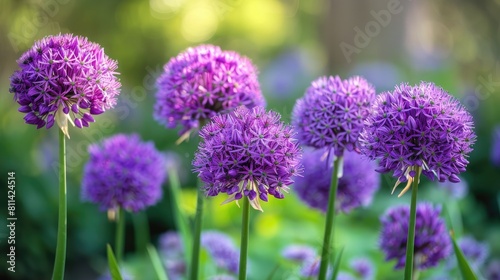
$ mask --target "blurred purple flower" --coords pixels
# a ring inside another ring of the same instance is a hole
[[[219,47],[211,45],[202,45],[186,50],[170,60],[164,67],[165,72],[158,78],[157,83],[156,103],[154,109],[154,116],[157,121],[169,128],[174,128],[178,125],[184,126],[180,134],[188,133],[193,129],[198,128],[201,122],[209,119],[220,112],[228,112],[242,105],[250,108],[265,105],[265,101],[262,95],[258,81],[256,68],[249,59],[232,51],[222,51]]]
[[[337,210],[347,213],[356,208],[361,206],[365,207],[371,204],[375,192],[379,189],[380,183],[380,175],[375,171],[376,165],[375,163],[354,152],[345,152],[344,157],[343,175],[339,180],[337,194]],[[324,149],[313,150],[307,148],[303,153],[302,164],[305,167],[303,177],[296,177],[293,188],[301,200],[311,207],[326,212],[328,202],[331,180],[333,164],[333,156],[328,159],[328,150]]]
[[[303,98],[298,99],[293,110],[292,122],[298,133],[299,142],[304,145],[316,148],[333,148],[335,155],[342,156],[344,150],[352,151],[358,147],[358,137],[363,127],[363,121],[368,115],[370,106],[375,97],[375,88],[363,78],[356,76],[343,81],[338,76],[322,77],[312,82],[312,84],[307,90]]]
[[[161,154],[157,151],[152,142],[142,142],[138,135],[127,135],[119,134],[104,140],[99,144],[93,144],[88,147],[89,160],[85,166],[82,182],[82,199],[98,204],[102,210],[115,209],[119,207],[129,211],[136,212],[156,203],[162,197],[162,184],[165,178],[165,161]]]
[[[352,261],[350,265],[351,265],[351,267],[362,280],[369,280],[374,279],[375,273],[375,268],[373,264],[369,259],[363,258],[357,258]]]
[[[477,270],[483,266],[489,254],[489,247],[487,243],[479,242],[472,237],[467,236],[459,239],[458,244],[464,255],[472,267]],[[455,267],[456,264],[456,259],[451,259]]]
[[[202,140],[195,155],[193,166],[199,177],[205,184],[203,188],[208,196],[215,196],[222,192],[230,196],[224,203],[240,200],[243,196],[247,196],[253,208],[262,211],[259,200],[268,201],[268,194],[280,199],[284,197],[282,191],[287,191],[289,185],[293,183],[292,177],[301,173],[300,161],[301,151],[293,137],[294,133],[291,127],[283,124],[278,113],[272,112],[267,112],[261,106],[250,109],[240,107],[230,113],[213,117],[210,123],[203,127],[200,133]]]
[[[356,278],[352,275],[349,273],[341,271],[342,272],[339,272],[337,276],[337,280],[356,280]]]
[[[159,237],[159,248],[164,261],[164,265],[169,279],[179,280],[183,278],[187,271],[186,264],[184,260],[184,250],[181,236],[176,232],[170,231],[163,234]]]
[[[316,250],[312,247],[304,245],[290,245],[286,247],[285,247],[282,252],[282,256],[287,259],[290,260],[298,262],[303,262],[309,259],[317,257],[316,256]]]
[[[434,207],[429,203],[417,203],[414,253],[415,257],[415,268],[420,270],[436,266],[439,262],[451,253],[451,242],[445,224],[444,220],[439,217],[442,209],[438,206]],[[381,218],[382,228],[380,236],[380,246],[386,257],[387,261],[394,259],[397,261],[395,267],[397,269],[402,269],[405,265],[406,249],[410,209],[408,205],[391,207]]]
[[[447,194],[451,197],[455,199],[461,199],[465,197],[467,195],[468,191],[468,185],[466,181],[459,177],[460,178],[460,182],[456,183],[452,183],[448,181],[440,183],[438,183],[438,187],[439,187],[446,191]]]
[[[314,277],[318,275],[319,274],[320,262],[320,258],[309,258],[303,262],[300,271],[300,275],[303,277]]]
[[[237,274],[239,269],[239,251],[236,247],[233,242],[228,235],[217,231],[204,231],[201,236],[201,245],[205,248],[212,258],[214,262],[217,267],[222,268],[232,273]]]
[[[432,180],[437,177],[440,182],[448,181],[456,183],[460,181],[457,175],[465,171],[468,163],[467,158],[476,139],[473,129],[473,123],[471,115],[464,109],[460,103],[441,88],[431,83],[423,82],[418,85],[399,84],[393,92],[387,92],[378,96],[372,110],[365,123],[365,128],[360,137],[363,153],[373,160],[379,158],[379,172],[388,172],[393,171],[393,176],[398,178],[397,185],[402,182],[408,181],[407,187],[402,191],[401,195],[410,187],[416,172],[417,167],[422,167],[422,173]]]
[[[487,280],[500,280],[500,259],[495,259],[491,261],[490,262],[486,269],[485,275]]]
[[[24,119],[26,123],[35,125],[39,128],[43,127],[50,128],[56,122],[69,139],[68,122],[80,128],[88,126],[95,119],[90,115],[98,115],[111,108],[116,104],[116,100],[121,84],[116,76],[117,62],[109,58],[98,44],[90,42],[87,38],[67,34],[62,35],[48,36],[36,42],[32,48],[23,54],[17,62],[21,70],[14,72],[10,79],[11,83],[10,92],[14,94],[14,98],[21,106],[18,110],[26,115]]]
[[[494,128],[493,132],[491,152],[491,160],[494,166],[500,167],[500,125],[499,125]]]

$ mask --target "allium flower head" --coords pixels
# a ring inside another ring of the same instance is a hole
[[[117,62],[109,58],[98,44],[90,42],[87,38],[67,34],[63,35],[49,36],[36,42],[32,48],[23,54],[17,62],[21,70],[16,71],[10,79],[11,83],[10,92],[14,93],[14,99],[22,106],[17,110],[27,114],[24,118],[26,123],[36,125],[38,129],[44,127],[49,128],[56,122],[64,133],[69,137],[68,128],[68,122],[80,128],[88,126],[90,122],[94,122],[92,115],[98,115],[111,108],[115,105],[121,84],[116,76]]]
[[[282,252],[282,256],[287,259],[290,260],[298,262],[303,262],[308,259],[317,257],[316,256],[316,250],[312,247],[304,245],[290,245],[286,247],[285,247]]]
[[[102,210],[113,210],[119,207],[129,211],[137,212],[156,203],[162,197],[162,184],[165,178],[165,162],[163,157],[155,148],[153,143],[145,143],[141,141],[138,135],[128,135],[119,134],[104,140],[101,144],[94,144],[89,146],[88,150],[90,158],[84,169],[82,188],[82,198],[100,205]]]
[[[222,268],[232,273],[237,274],[239,269],[239,251],[234,244],[230,237],[223,233],[216,231],[204,231],[201,236],[201,244],[207,251],[212,258],[214,262],[217,267]]]
[[[429,203],[418,203],[416,211],[415,243],[414,247],[415,267],[419,269],[424,269],[435,266],[443,259],[451,253],[451,243],[447,231],[444,220],[439,217],[441,210],[439,206],[434,207]],[[382,228],[380,236],[380,246],[385,255],[387,260],[396,259],[395,269],[402,269],[405,265],[406,249],[410,209],[408,205],[391,207],[381,218]]]
[[[173,232],[169,231],[161,235],[159,239],[159,246],[162,257],[167,274],[169,279],[179,280],[184,278],[184,276],[187,270],[187,266],[184,260],[184,249],[181,236],[177,232]]]
[[[375,171],[376,165],[375,163],[354,152],[345,152],[344,157],[343,175],[339,180],[338,185],[336,206],[338,210],[347,213],[354,209],[361,206],[365,207],[370,204],[375,193],[379,189],[380,181],[380,175]],[[299,198],[311,207],[326,212],[330,189],[333,164],[333,156],[329,157],[326,149],[317,149],[319,150],[305,149],[303,156],[301,165],[305,167],[303,177],[296,177],[293,187]]]
[[[361,279],[366,280],[374,279],[374,266],[372,262],[368,259],[364,258],[356,258],[358,259],[354,259],[351,263],[351,267]]]
[[[265,105],[258,81],[256,68],[249,59],[232,51],[222,51],[219,47],[211,45],[201,45],[196,47],[188,49],[169,61],[164,67],[165,72],[158,78],[157,83],[156,103],[154,109],[154,116],[157,121],[169,128],[174,128],[178,125],[184,126],[180,133],[188,136],[189,131],[200,126],[199,122],[209,119],[220,112],[228,112],[241,105],[251,108]]]
[[[363,122],[368,114],[369,108],[375,97],[375,91],[374,87],[361,77],[356,76],[343,81],[337,76],[331,77],[322,77],[312,82],[312,84],[307,90],[303,98],[297,101],[293,110],[293,126],[297,129],[299,141],[304,145],[316,148],[333,148],[336,155],[341,156],[344,150],[351,151],[358,147],[358,138],[360,133],[363,128]]]
[[[379,159],[379,172],[386,172],[393,171],[393,176],[398,178],[396,186],[401,182],[408,181],[407,187],[402,191],[401,195],[410,188],[417,169],[432,180],[436,178],[441,182],[448,180],[452,182],[459,182],[458,174],[465,171],[468,163],[467,157],[472,150],[472,146],[476,139],[473,129],[472,117],[458,101],[441,88],[432,83],[422,82],[414,87],[404,83],[397,86],[393,92],[387,92],[378,96],[366,121],[366,126],[360,137],[362,152],[372,159]]]
[[[491,160],[494,166],[500,167],[500,125],[498,126],[496,126],[493,131],[493,135],[491,151]]]
[[[489,254],[489,247],[487,243],[479,242],[472,237],[467,236],[459,239],[458,241],[458,245],[462,251],[465,257],[473,268],[478,269],[483,266]],[[456,260],[454,260],[454,261],[456,265]]]
[[[284,197],[282,192],[288,190],[288,186],[293,183],[292,176],[301,174],[300,160],[301,152],[294,138],[294,133],[291,127],[283,124],[278,114],[273,112],[267,112],[261,107],[249,109],[243,106],[228,114],[217,115],[201,130],[200,135],[202,139],[193,162],[194,169],[205,184],[204,189],[207,196],[215,196],[221,193],[227,193],[229,197],[225,203],[241,199],[244,195],[248,198],[252,207],[262,211],[259,200],[268,201],[268,194],[280,199]]]

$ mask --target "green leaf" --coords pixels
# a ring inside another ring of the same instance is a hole
[[[451,232],[451,237],[455,254],[462,278],[463,279],[472,280],[476,280],[478,279],[474,272],[471,268],[470,265],[464,255],[459,246],[458,246],[454,236]]]
[[[150,244],[150,245],[147,246],[147,250],[149,255],[157,277],[160,280],[168,280],[168,277],[161,260],[159,255],[155,247]]]
[[[122,276],[121,275],[120,270],[118,265],[111,247],[108,243],[107,245],[107,253],[109,269],[111,276],[113,280],[123,280]]]
[[[342,247],[333,265],[333,271],[332,275],[331,280],[333,280],[337,279],[338,271],[339,273],[340,264],[344,249],[344,247]]]

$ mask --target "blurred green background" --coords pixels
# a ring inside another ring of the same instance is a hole
[[[398,0],[384,1],[212,0],[117,0],[104,1],[47,0],[30,1],[0,0],[0,88],[4,90],[0,97],[0,174],[5,204],[7,200],[7,171],[16,172],[16,273],[7,272],[6,226],[0,226],[0,279],[50,279],[55,251],[57,220],[57,129],[39,129],[25,124],[9,91],[9,77],[17,68],[16,59],[36,41],[46,35],[68,32],[84,36],[104,47],[107,55],[118,61],[122,87],[117,108],[102,115],[87,129],[70,129],[71,139],[68,143],[68,251],[66,279],[95,279],[106,270],[105,244],[113,242],[114,224],[94,205],[80,201],[80,185],[83,166],[87,160],[86,146],[116,133],[139,133],[144,140],[154,141],[158,149],[178,153],[183,190],[182,208],[188,216],[194,214],[196,177],[191,174],[190,163],[196,148],[194,139],[176,147],[177,131],[166,129],[154,121],[152,115],[156,79],[168,59],[190,46],[209,42],[248,56],[259,67],[261,86],[270,109],[280,112],[288,123],[295,100],[302,95],[311,81],[319,75],[339,74],[343,77],[355,74],[363,75],[376,86],[378,92],[392,89],[395,84],[404,81],[414,83],[423,80],[435,82],[460,99],[474,116],[478,137],[468,170],[463,176],[470,188],[467,197],[456,202],[426,179],[422,183],[420,198],[449,206],[452,216],[463,222],[463,230],[457,229],[457,236],[470,235],[491,245],[491,257],[500,258],[500,167],[494,167],[490,161],[493,127],[500,124],[500,28],[500,1],[420,1]],[[306,208],[291,192],[284,200],[272,200],[264,206],[265,213],[251,212],[250,279],[263,279],[279,264],[273,279],[298,279],[297,268],[281,260],[280,253],[287,244],[296,243],[320,247],[323,228],[323,214]],[[401,279],[402,271],[392,272],[393,262],[384,262],[384,255],[378,250],[379,216],[391,205],[409,203],[409,194],[399,199],[389,194],[395,180],[384,174],[381,187],[371,207],[340,216],[336,230],[337,245],[345,248],[341,270],[348,270],[349,259],[365,255],[377,264],[377,279]],[[219,206],[223,198],[210,199],[206,206],[204,228],[225,231],[239,244],[240,211],[235,204]],[[155,244],[160,233],[174,229],[169,198],[165,190],[164,200],[140,215],[149,219],[150,240]],[[136,279],[149,279],[151,267],[146,256],[135,249],[134,219],[129,216],[127,223],[126,266],[132,275],[142,275]],[[422,280],[444,272],[442,266],[422,273]],[[0,212],[0,219],[6,221],[6,205]]]

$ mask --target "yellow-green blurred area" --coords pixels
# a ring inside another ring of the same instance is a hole
[[[302,95],[311,81],[321,75],[363,75],[376,86],[378,92],[390,90],[399,82],[415,83],[423,80],[435,82],[461,100],[474,117],[478,139],[467,171],[462,177],[469,185],[468,196],[456,202],[426,179],[422,180],[418,199],[443,204],[454,223],[457,236],[471,235],[490,245],[490,258],[500,258],[500,216],[499,211],[500,167],[493,166],[490,159],[493,127],[500,124],[500,18],[500,1],[439,0],[435,1],[386,0],[380,1],[232,0],[42,0],[25,1],[0,0],[0,156],[0,175],[5,197],[1,200],[7,202],[7,171],[15,171],[16,178],[16,273],[7,272],[6,260],[6,226],[0,226],[1,261],[0,279],[48,279],[51,275],[55,251],[58,201],[57,128],[36,130],[35,126],[25,124],[9,89],[9,77],[18,68],[16,61],[35,41],[48,34],[69,33],[85,36],[103,46],[107,55],[118,61],[122,88],[116,108],[99,116],[89,129],[70,128],[71,139],[67,143],[68,171],[68,244],[66,279],[95,279],[106,271],[106,243],[114,244],[114,225],[98,207],[80,200],[82,170],[87,158],[87,145],[117,133],[139,133],[143,140],[153,141],[158,149],[178,153],[183,191],[181,208],[191,219],[194,212],[196,176],[192,174],[190,165],[197,143],[196,137],[176,146],[177,130],[168,130],[153,120],[152,110],[155,99],[155,81],[169,59],[190,46],[207,43],[248,56],[260,70],[259,80],[270,109],[280,112],[284,121],[288,123],[295,100]],[[283,200],[272,199],[263,205],[264,213],[252,211],[251,222],[249,279],[300,279],[297,267],[283,260],[281,250],[288,244],[303,244],[321,248],[324,214],[308,208],[297,199],[292,189]],[[390,205],[409,204],[409,195],[399,198],[389,195],[395,180],[384,174],[381,187],[370,207],[339,215],[335,230],[335,247],[344,249],[340,271],[349,271],[349,261],[356,257],[369,257],[376,265],[376,279],[402,279],[402,271],[393,271],[394,262],[386,262],[378,247],[379,217]],[[156,246],[159,234],[175,229],[167,181],[163,200],[137,217],[128,216],[126,231],[126,249],[125,266],[136,279],[155,279],[148,256],[136,248],[136,244],[152,241]],[[215,229],[229,234],[238,245],[242,210],[234,204],[220,205],[225,197],[206,199],[204,229]],[[447,273],[444,261],[439,267],[421,273],[421,280]],[[202,258],[204,278],[214,273],[212,261],[204,254]],[[149,236],[140,235],[134,226],[143,223],[147,216]],[[6,221],[6,207],[2,207],[0,220]]]

